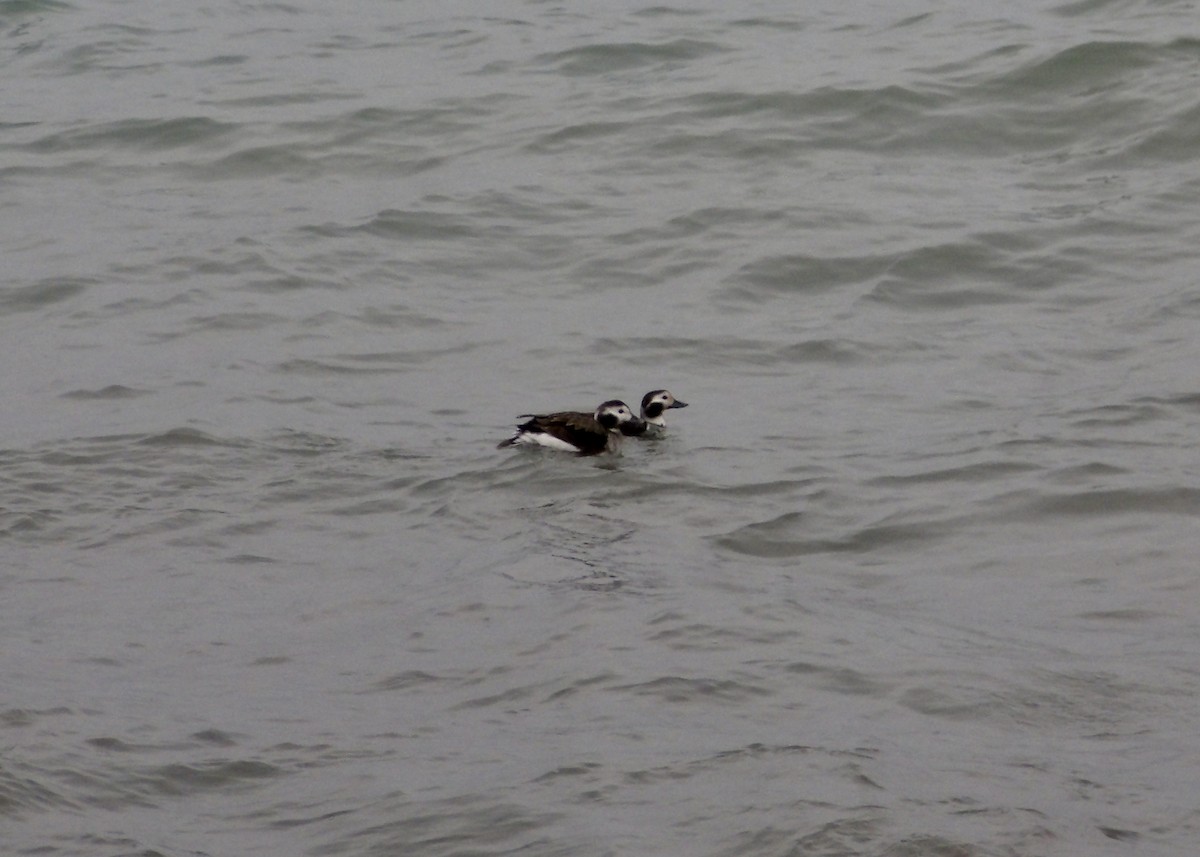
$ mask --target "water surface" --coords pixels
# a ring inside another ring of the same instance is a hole
[[[16,0],[0,3],[6,109],[0,127],[0,203],[6,276],[0,286],[3,428],[0,465],[0,807],[9,851],[29,855],[267,854],[1180,855],[1197,841],[1198,474],[1197,86],[1200,40],[1190,3],[1091,2],[941,10],[920,3],[566,6],[542,3],[223,3],[202,7]],[[662,437],[601,460],[495,448],[519,414],[639,398],[659,386],[690,402]]]

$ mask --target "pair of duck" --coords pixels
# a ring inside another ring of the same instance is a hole
[[[667,390],[652,390],[643,397],[640,416],[635,416],[629,406],[620,400],[609,400],[600,404],[593,413],[579,412],[557,412],[540,415],[526,414],[520,416],[529,420],[519,425],[513,436],[499,444],[499,448],[529,444],[534,444],[584,455],[592,455],[617,449],[623,436],[637,436],[660,432],[665,428],[664,412],[669,409],[687,407],[687,403],[678,400]]]

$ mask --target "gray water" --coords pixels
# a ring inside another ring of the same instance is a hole
[[[1200,443],[1200,16],[1194,2],[707,4],[94,2],[3,0],[0,102],[0,400],[0,852],[16,855],[937,855],[1182,855],[1200,842]],[[658,386],[689,402],[663,436],[600,459],[496,448],[522,413],[636,400]]]

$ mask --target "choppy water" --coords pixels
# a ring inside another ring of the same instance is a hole
[[[282,855],[1180,855],[1200,842],[1200,535],[1200,335],[1200,18],[1193,2],[882,4],[215,3],[2,1],[0,204],[5,275],[0,285],[0,838],[12,855]],[[629,399],[663,385],[691,403],[662,438],[601,461],[495,449],[520,413]]]

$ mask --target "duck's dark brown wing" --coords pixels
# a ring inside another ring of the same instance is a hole
[[[544,415],[534,415],[525,423],[519,426],[520,431],[533,432],[542,432],[577,447],[582,455],[596,454],[605,450],[608,442],[608,432],[594,418],[592,414],[581,412],[558,412]]]

